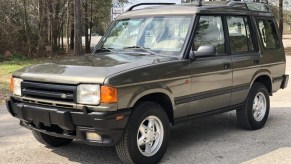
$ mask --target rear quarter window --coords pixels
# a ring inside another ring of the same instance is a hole
[[[257,19],[257,23],[260,34],[260,37],[263,44],[264,48],[269,49],[275,49],[280,47],[279,40],[275,26],[275,22],[273,20]]]

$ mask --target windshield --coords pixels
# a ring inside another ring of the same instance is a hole
[[[135,18],[131,19],[119,20],[114,23],[113,26],[107,34],[103,39],[100,48],[111,49],[120,49],[124,50],[133,49],[142,49],[152,51],[150,52],[160,53],[164,55],[179,55],[185,42],[186,37],[188,32],[191,21],[191,16],[162,16],[157,17]]]

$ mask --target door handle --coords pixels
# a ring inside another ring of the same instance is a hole
[[[224,69],[229,69],[230,67],[230,63],[225,63],[224,65]]]

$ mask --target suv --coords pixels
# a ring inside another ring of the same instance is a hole
[[[287,85],[289,76],[285,74],[285,55],[281,39],[278,34],[277,23],[264,4],[256,3],[229,1],[212,4],[194,5],[196,4],[151,6],[147,8],[136,10],[130,9],[115,20],[96,47],[93,54],[78,57],[61,62],[36,65],[16,71],[11,80],[11,87],[13,94],[7,102],[7,107],[12,116],[20,119],[20,125],[32,130],[33,135],[39,142],[52,147],[66,145],[75,139],[91,145],[106,146],[115,146],[118,155],[124,163],[157,163],[165,154],[170,135],[170,125],[174,125],[178,122],[212,114],[236,110],[238,121],[243,128],[254,130],[262,128],[267,121],[270,105],[269,96],[280,89],[284,89]]]

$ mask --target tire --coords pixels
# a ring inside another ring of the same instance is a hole
[[[159,105],[155,103],[151,102],[140,102],[134,109],[129,119],[123,136],[120,142],[115,146],[117,154],[123,163],[136,163],[140,164],[147,163],[145,164],[158,163],[161,159],[166,151],[169,140],[170,134],[170,128],[169,121],[168,117],[163,108]],[[138,140],[140,141],[138,144]]]
[[[61,138],[48,135],[34,130],[32,130],[33,135],[37,141],[38,141],[43,144],[47,146],[54,147],[58,147],[66,145],[72,142],[72,139]]]
[[[237,110],[236,113],[238,121],[241,127],[250,130],[254,130],[261,129],[265,124],[268,118],[270,105],[269,94],[269,93],[266,87],[261,83],[254,83],[250,90],[244,106],[244,108]]]

